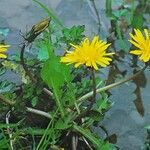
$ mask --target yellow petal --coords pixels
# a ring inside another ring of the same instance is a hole
[[[138,55],[142,54],[142,51],[140,50],[131,50],[130,53],[133,54]]]
[[[92,62],[92,66],[93,66],[95,70],[98,70],[98,68],[95,62]]]
[[[76,63],[75,66],[76,69],[78,67],[82,64],[80,63]]]
[[[7,55],[3,54],[0,53],[0,58],[7,58]]]
[[[75,48],[78,48],[78,46],[71,43],[70,44],[71,46]]]
[[[142,47],[137,43],[131,40],[128,41],[133,44],[135,46],[141,49]]]
[[[147,29],[144,29],[145,34],[147,41],[149,38],[149,34]]]

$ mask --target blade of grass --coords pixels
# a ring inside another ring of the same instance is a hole
[[[95,135],[91,132],[90,131],[90,130],[82,128],[82,127],[75,124],[73,126],[74,129],[85,137],[90,141],[91,141],[91,144],[92,142],[94,146],[98,149],[104,150],[100,148],[104,147],[103,146],[104,142],[100,139],[94,136]]]
[[[47,136],[51,136],[52,135],[47,135],[48,132],[54,120],[54,119],[58,112],[58,109],[57,109],[53,117],[49,123],[47,127],[44,132],[42,137],[36,148],[36,150],[38,150],[42,149],[43,146],[45,146],[45,142],[46,144],[45,139]]]
[[[1,132],[0,132],[3,136],[4,137],[0,139],[0,149],[5,147],[7,144],[7,149],[10,150],[11,150],[11,148],[9,144],[9,140],[7,138],[4,133],[4,130],[0,129]]]
[[[50,8],[48,8],[42,3],[37,0],[32,0],[35,2],[50,16],[48,17],[51,17],[60,28],[64,28],[64,27],[59,19],[54,13],[51,9],[50,11]]]
[[[111,17],[112,15],[112,0],[106,0],[106,12],[107,16]]]

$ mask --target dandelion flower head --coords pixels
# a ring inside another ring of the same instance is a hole
[[[74,64],[75,68],[79,67],[80,65],[84,65],[88,67],[95,68],[93,69],[98,70],[98,65],[102,67],[107,67],[105,66],[109,65],[112,60],[113,59],[109,57],[114,54],[112,53],[106,53],[106,49],[108,48],[110,44],[101,40],[100,40],[98,36],[95,36],[91,42],[88,38],[86,38],[82,41],[80,45],[69,44],[73,47],[74,50],[72,51],[66,51],[68,52],[64,55],[66,56],[61,57],[61,62],[69,64]]]
[[[148,62],[150,59],[150,39],[149,34],[147,29],[144,29],[145,37],[139,29],[134,29],[135,34],[134,35],[130,33],[129,35],[131,36],[132,40],[129,40],[129,42],[133,44],[136,48],[136,49],[130,51],[130,53],[136,55],[140,57],[138,58],[144,62]]]

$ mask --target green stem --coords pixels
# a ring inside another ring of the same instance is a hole
[[[44,4],[39,1],[41,0],[32,0],[35,2],[46,12],[49,16],[53,19],[60,29],[63,29],[64,27],[60,20],[59,19],[50,8],[46,7],[46,5],[44,5]]]
[[[111,17],[112,15],[112,0],[106,0],[106,12],[107,16]]]
[[[93,89],[93,98],[91,103],[95,102],[96,100],[96,83],[95,72],[93,68],[92,69],[92,75]],[[92,105],[93,105],[93,104],[92,103]]]
[[[36,150],[39,150],[41,145],[43,142],[47,134],[48,130],[49,130],[52,123],[58,111],[58,109],[57,109],[53,117],[49,123],[40,141],[38,145],[37,146]]]
[[[76,100],[75,96],[73,92],[69,93],[71,94],[71,98],[74,102],[74,105],[76,109],[78,114],[80,114],[80,110],[76,101]],[[73,88],[70,86],[72,86],[70,82],[68,82],[68,88],[71,89]]]
[[[99,93],[110,89],[120,85],[133,79],[143,72],[147,67],[147,65],[145,65],[145,67],[133,75],[128,77],[125,79],[121,80],[117,82],[106,86],[98,89],[97,88],[96,93]],[[78,103],[82,103],[83,101],[87,99],[93,95],[93,91],[90,92],[84,95],[77,100]]]
[[[94,143],[92,144],[98,148],[102,148],[101,147],[103,143],[101,140],[101,139],[95,137],[90,131],[90,130],[85,129],[80,126],[79,126],[74,123],[73,128],[73,129],[81,134],[90,141],[92,142],[90,143]]]
[[[17,102],[13,101],[12,101],[6,98],[1,94],[0,95],[0,101],[1,101],[6,104],[11,106],[15,104]]]
[[[53,90],[56,101],[56,103],[58,107],[61,114],[61,116],[63,119],[65,115],[64,110],[60,101],[59,96],[57,93],[57,90],[55,89],[55,85],[51,85],[53,86]]]
[[[91,73],[93,84],[93,92],[92,90],[93,99],[92,99],[90,104],[86,109],[86,110],[79,114],[74,120],[78,121],[79,120],[87,115],[92,108],[92,107],[96,100],[96,85],[95,72],[93,68],[91,69]]]
[[[99,13],[96,7],[95,0],[89,0],[92,2],[95,13],[97,18],[98,26],[98,35],[100,32],[100,28],[101,26]]]
[[[134,9],[135,5],[135,0],[132,0],[131,9],[130,22],[132,22],[133,21],[135,8]]]
[[[75,104],[75,108],[76,108],[78,114],[80,114],[80,110],[78,106],[77,102],[73,103]]]

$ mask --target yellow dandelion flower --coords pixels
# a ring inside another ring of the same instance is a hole
[[[8,45],[4,45],[0,44],[0,58],[7,58],[7,56],[8,55],[4,54],[10,46]]]
[[[140,60],[142,60],[144,62],[148,62],[150,59],[150,39],[149,34],[147,29],[144,29],[145,37],[139,29],[134,29],[135,35],[134,35],[130,33],[129,35],[131,36],[132,40],[129,40],[130,44],[131,43],[136,47],[138,48],[134,50],[131,50],[130,52],[131,54],[138,55]]]
[[[82,41],[80,45],[76,45],[70,44],[74,49],[74,51],[66,51],[68,52],[64,55],[66,56],[61,57],[61,62],[69,64],[75,64],[75,68],[79,67],[81,65],[86,65],[88,67],[95,68],[93,69],[98,70],[98,66],[96,65],[99,65],[103,67],[105,67],[111,63],[109,62],[113,60],[108,56],[110,56],[114,53],[106,53],[106,50],[110,44],[106,44],[108,43],[101,40],[100,40],[98,36],[95,36],[91,42],[90,41],[88,38],[86,38]]]

